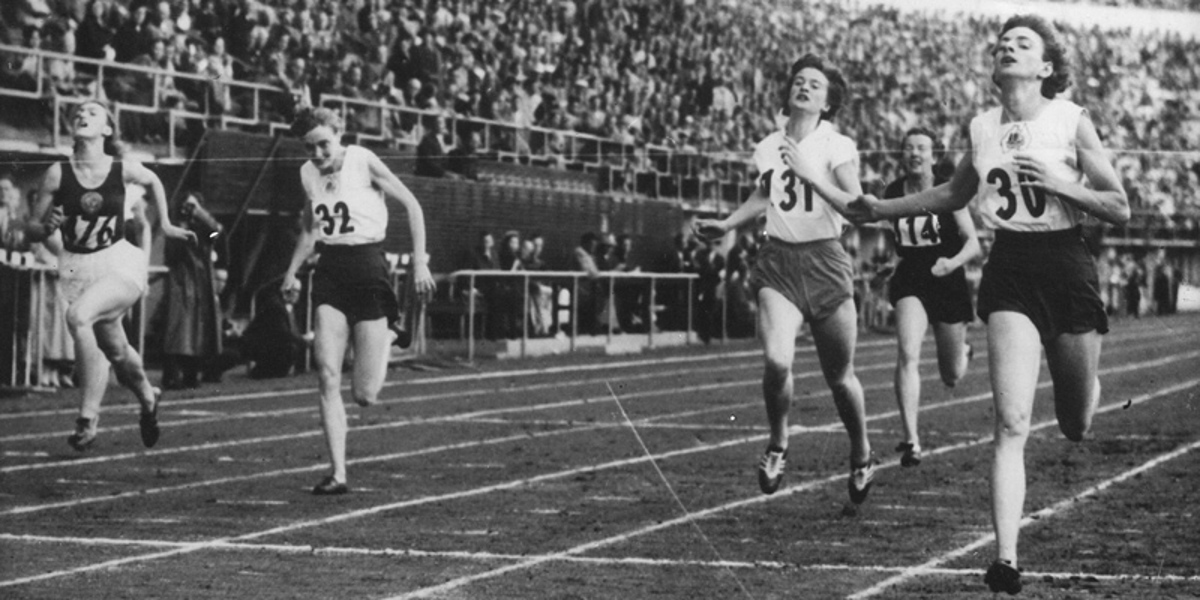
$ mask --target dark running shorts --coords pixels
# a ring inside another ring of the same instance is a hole
[[[321,248],[320,255],[313,279],[313,306],[328,305],[342,312],[350,324],[386,317],[390,323],[398,318],[398,306],[382,244],[326,245]]]
[[[974,319],[971,297],[964,269],[960,268],[944,277],[937,277],[932,274],[931,270],[938,257],[931,253],[927,256],[915,255],[901,259],[894,274],[888,282],[888,298],[894,307],[901,298],[914,296],[921,302],[930,321],[938,323],[969,323]]]
[[[990,313],[998,311],[1012,311],[1027,315],[1038,329],[1041,339],[1047,342],[1063,334],[1076,334],[1096,331],[1102,334],[1108,332],[1108,320],[1104,305],[1100,298],[1098,280],[1094,262],[1085,245],[1079,228],[1052,232],[1014,232],[999,230],[989,257],[983,269],[979,293],[978,316],[986,322]]]
[[[777,291],[795,305],[807,321],[819,321],[829,316],[845,301],[853,297],[852,276],[852,265],[849,257],[839,241],[834,239],[792,244],[770,238],[760,251],[750,280],[755,295],[764,287]]]

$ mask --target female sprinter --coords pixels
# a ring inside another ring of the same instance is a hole
[[[326,108],[301,110],[291,128],[302,139],[311,157],[301,168],[301,180],[309,200],[303,213],[304,225],[281,286],[285,296],[294,297],[302,287],[296,273],[321,242],[320,257],[313,276],[312,303],[316,307],[314,348],[319,377],[322,424],[331,463],[331,473],[311,490],[316,496],[348,493],[345,453],[348,426],[341,391],[341,371],[348,344],[353,343],[352,397],[360,406],[375,404],[385,378],[394,333],[388,323],[396,320],[398,309],[382,244],[389,218],[385,198],[401,203],[407,214],[413,243],[414,282],[418,294],[428,297],[435,287],[428,265],[423,212],[415,197],[373,152],[359,146],[342,146],[343,123],[338,115]]]
[[[898,360],[893,380],[906,439],[895,449],[902,453],[901,466],[908,467],[919,465],[922,457],[918,421],[921,378],[918,370],[922,343],[927,327],[932,323],[937,350],[939,371],[944,384],[952,388],[963,375],[972,352],[966,341],[966,326],[973,319],[970,294],[963,265],[979,253],[980,248],[973,221],[967,209],[963,208],[950,213],[926,214],[891,220],[899,263],[889,282],[889,301],[894,305],[898,344]],[[905,175],[888,185],[883,198],[896,198],[931,188],[944,182],[946,178],[935,178],[934,169],[942,151],[935,135],[926,128],[913,128],[904,135],[901,164]]]
[[[990,375],[996,413],[994,452],[991,476],[992,511],[998,555],[984,577],[991,590],[1017,594],[1022,588],[1018,569],[1017,543],[1026,489],[1024,458],[1043,347],[1053,383],[1055,412],[1061,431],[1072,441],[1081,441],[1090,427],[1101,393],[1097,374],[1102,334],[1108,331],[1107,315],[1100,297],[1095,266],[1080,233],[1085,213],[1118,225],[1131,217],[1127,198],[1085,108],[1055,97],[1070,84],[1064,49],[1051,25],[1037,16],[1016,16],[1004,23],[993,51],[993,82],[999,87],[1001,106],[976,116],[970,123],[970,148],[949,183],[896,200],[880,202],[866,195],[853,208],[853,214],[875,219],[902,217],[961,209],[978,193],[980,215],[997,234],[982,276],[977,312],[987,325]]]
[[[42,241],[61,228],[63,244],[59,262],[60,285],[68,306],[66,316],[68,328],[74,340],[81,400],[75,431],[67,441],[76,451],[84,451],[96,440],[99,415],[111,365],[119,382],[135,394],[142,408],[139,423],[143,445],[153,447],[160,436],[157,414],[162,393],[147,380],[141,356],[127,339],[121,318],[143,295],[148,285],[148,254],[125,239],[126,185],[144,185],[157,210],[165,237],[196,242],[195,233],[170,224],[164,188],[158,176],[137,161],[116,159],[115,121],[104,103],[89,99],[78,106],[72,119],[74,151],[68,159],[52,164],[42,177],[28,233],[33,241]]]
[[[784,90],[785,127],[757,144],[754,160],[760,174],[758,186],[745,203],[723,220],[699,219],[693,225],[698,235],[715,238],[766,215],[767,242],[761,251],[751,278],[759,304],[759,320],[765,359],[763,390],[770,431],[768,445],[758,467],[759,488],[769,495],[777,490],[784,476],[788,447],[788,413],[793,394],[792,368],[797,334],[804,320],[809,319],[822,371],[851,442],[849,496],[856,505],[866,499],[876,470],[866,430],[863,389],[852,367],[857,333],[857,317],[852,290],[852,263],[839,240],[847,223],[841,214],[860,192],[858,153],[854,141],[837,133],[829,122],[846,100],[847,86],[839,71],[811,53],[794,62]]]

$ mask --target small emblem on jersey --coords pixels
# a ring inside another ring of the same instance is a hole
[[[1017,123],[1010,126],[1001,139],[1001,145],[1003,150],[1008,153],[1020,151],[1028,147],[1030,143],[1030,134],[1026,123]]]
[[[90,218],[94,217],[98,214],[104,203],[104,199],[102,195],[95,191],[87,191],[82,196],[80,202],[83,214]]]

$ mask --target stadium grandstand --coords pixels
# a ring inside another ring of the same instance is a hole
[[[228,233],[217,262],[231,275],[227,302],[234,312],[248,312],[254,294],[284,270],[302,200],[297,172],[304,150],[286,131],[297,106],[332,107],[346,118],[350,140],[376,150],[426,205],[433,270],[442,276],[467,267],[478,231],[543,233],[549,269],[572,270],[572,249],[585,231],[631,235],[638,264],[651,273],[678,270],[676,238],[695,214],[726,214],[748,195],[755,177],[748,155],[754,143],[776,128],[780,88],[790,62],[805,50],[834,56],[845,71],[852,99],[836,122],[859,146],[864,188],[875,193],[897,176],[897,139],[914,125],[939,131],[952,151],[959,147],[969,115],[994,103],[986,59],[1001,18],[1018,11],[1035,10],[1058,17],[1077,74],[1067,96],[1089,109],[1126,185],[1135,216],[1125,228],[1090,227],[1095,249],[1119,275],[1131,262],[1146,274],[1170,261],[1184,282],[1200,282],[1200,78],[1196,0],[1020,3],[956,2],[804,2],[792,0],[358,0],[350,3],[325,0],[12,0],[0,9],[0,160],[26,198],[39,172],[70,149],[65,115],[84,98],[102,97],[114,106],[125,151],[156,169],[173,199],[187,189],[201,189]],[[471,177],[449,169],[446,177],[418,175],[419,148],[436,121],[446,125],[434,133],[445,153],[471,162]],[[886,245],[875,232],[854,237],[865,292]],[[387,248],[399,254],[409,248],[402,215],[394,215]]]

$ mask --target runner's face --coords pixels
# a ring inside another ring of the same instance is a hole
[[[74,137],[79,138],[105,137],[113,134],[113,129],[109,126],[107,111],[100,105],[93,102],[80,105],[75,114],[74,121]]]
[[[903,164],[909,174],[920,173],[932,169],[933,161],[933,143],[929,136],[918,134],[907,137],[902,148]]]
[[[340,142],[340,136],[330,127],[323,124],[307,132],[304,137],[304,144],[314,165],[322,170],[333,168],[344,152],[344,148]]]
[[[1053,65],[1044,59],[1045,45],[1041,37],[1029,27],[1016,27],[1007,31],[1001,36],[993,50],[994,75],[1026,78],[1047,77],[1053,73]]]
[[[799,71],[792,80],[790,95],[791,109],[811,114],[819,114],[828,108],[828,80],[824,73],[815,68],[807,67]]]

